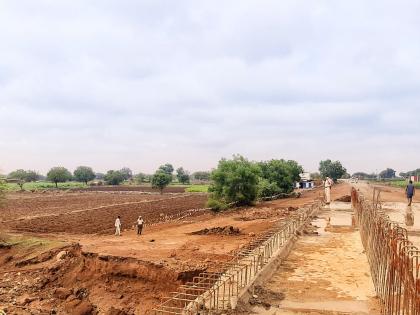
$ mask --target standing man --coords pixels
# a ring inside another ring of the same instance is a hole
[[[411,206],[413,196],[415,195],[415,187],[411,179],[406,187],[406,194],[408,201],[408,206]]]
[[[141,235],[142,234],[143,224],[144,226],[144,221],[140,215],[137,220],[137,235]]]
[[[325,195],[325,201],[327,205],[329,205],[331,201],[331,188],[333,184],[333,180],[331,178],[327,177],[326,178],[324,183]]]
[[[115,235],[121,236],[121,224],[120,217],[119,215],[115,221],[115,229],[116,227]]]

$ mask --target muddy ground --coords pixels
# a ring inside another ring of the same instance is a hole
[[[307,191],[299,199],[285,199],[261,203],[254,207],[230,210],[222,213],[214,213],[208,210],[194,211],[204,207],[207,196],[203,194],[145,194],[134,192],[96,192],[18,193],[9,195],[7,207],[0,211],[0,271],[0,308],[7,308],[9,314],[101,314],[146,314],[166,296],[180,285],[199,273],[217,267],[217,263],[229,260],[240,248],[300,207],[312,203],[322,195],[321,190]],[[138,215],[143,215],[147,224],[141,236],[135,235],[134,222]],[[113,236],[113,225],[116,215],[122,215],[123,236]],[[225,227],[232,228],[236,233],[217,233],[219,227],[225,232]],[[193,233],[207,229],[216,233]]]

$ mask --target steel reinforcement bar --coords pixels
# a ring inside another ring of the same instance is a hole
[[[399,314],[404,315],[409,315],[420,314],[420,280],[419,276],[420,260],[420,252],[407,237],[407,230],[401,227],[387,216],[382,209],[380,198],[381,193],[380,189],[375,188],[373,194],[373,200],[369,201],[365,200],[363,195],[353,188],[352,191],[352,204],[360,230],[361,238],[370,266],[372,277],[376,292],[381,301],[382,313],[389,315]]]
[[[158,306],[153,310],[155,314],[183,314],[187,315],[198,314],[214,314],[226,310],[234,308],[238,298],[243,290],[253,283],[259,272],[265,267],[272,257],[276,256],[281,249],[296,235],[297,230],[309,222],[314,213],[321,207],[321,201],[304,207],[297,210],[287,218],[278,222],[275,226],[262,236],[258,237],[242,248],[233,257],[230,261],[221,263],[215,263],[208,268],[209,272],[204,272],[193,278],[193,280],[179,287],[178,291],[172,293]]]

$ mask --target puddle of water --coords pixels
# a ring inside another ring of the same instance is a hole
[[[294,309],[304,311],[323,311],[347,313],[350,309],[352,313],[365,314],[369,314],[369,307],[367,301],[344,301],[346,300],[339,301],[335,300],[331,301],[307,302],[301,302],[285,301],[280,304],[280,308],[285,308],[290,310]]]

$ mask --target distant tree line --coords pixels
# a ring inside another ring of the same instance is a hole
[[[138,184],[147,183],[151,183],[153,187],[160,189],[162,193],[164,188],[172,182],[176,181],[181,184],[189,184],[191,179],[206,181],[210,181],[210,172],[202,171],[191,174],[181,166],[174,172],[174,167],[169,163],[166,164],[161,165],[153,175],[149,175],[144,173],[133,174],[132,170],[126,166],[119,170],[110,170],[105,173],[95,173],[91,167],[85,166],[78,166],[72,174],[67,168],[59,166],[51,168],[45,177],[35,171],[19,169],[12,172],[7,175],[7,181],[18,184],[23,191],[25,183],[33,182],[44,179],[53,183],[58,189],[58,184],[70,181],[75,181],[87,184],[92,181],[96,180],[98,184],[103,183],[110,185],[119,185],[125,181]]]
[[[400,172],[399,175],[401,177],[407,178],[411,176],[420,176],[420,168],[410,171],[406,172]]]

